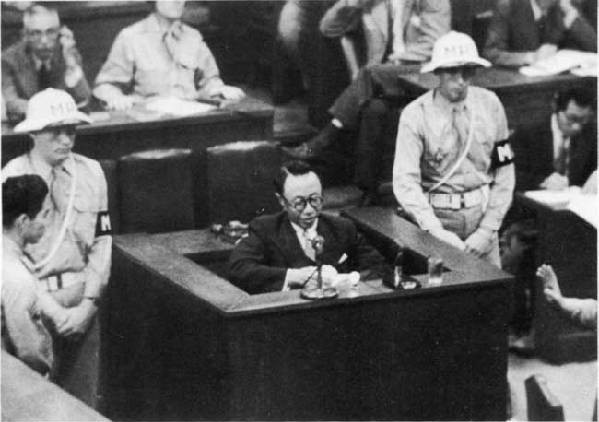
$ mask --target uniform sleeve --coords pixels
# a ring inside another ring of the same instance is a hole
[[[574,21],[566,33],[568,40],[581,50],[591,52],[597,52],[597,34],[587,19],[582,16],[578,16]]]
[[[229,262],[229,273],[230,279],[235,285],[249,293],[262,293],[270,291],[278,291],[282,290],[286,276],[287,268],[281,267],[275,267],[268,265],[265,250],[266,246],[261,234],[261,230],[255,226],[253,222],[249,225],[249,235],[238,244],[231,254]]]
[[[1,68],[2,72],[2,95],[6,105],[7,114],[25,114],[27,110],[28,99],[20,98],[18,93],[15,74],[16,70],[11,64],[10,61],[3,57],[1,62],[2,64]]]
[[[408,44],[405,52],[398,56],[403,59],[417,61],[427,61],[431,55],[434,43],[443,35],[450,31],[451,21],[451,9],[449,0],[424,0],[421,4],[419,36],[416,42]]]
[[[131,88],[133,83],[135,67],[134,57],[130,44],[130,35],[125,31],[121,31],[118,35],[113,44],[107,60],[103,65],[98,74],[95,81],[95,87],[93,91],[94,96],[101,100],[106,101],[125,95]]]
[[[110,273],[111,264],[112,238],[111,234],[98,234],[98,231],[109,231],[110,227],[110,223],[105,220],[101,220],[101,212],[98,217],[98,221],[96,225],[96,235],[88,253],[88,262],[85,268],[86,282],[84,296],[100,298],[104,288],[107,284]],[[94,171],[97,175],[97,179],[100,186],[100,199],[101,211],[108,212],[108,200],[106,179],[98,162],[94,162]]]
[[[508,210],[512,202],[515,183],[515,171],[513,162],[490,170],[492,179],[490,187],[487,209],[479,225],[481,227],[495,231],[499,230],[504,217]],[[497,123],[494,143],[507,139],[509,135],[507,120],[503,106],[497,97],[493,93],[493,99],[489,108],[493,114],[493,121]]]
[[[510,0],[498,0],[490,23],[487,30],[487,37],[485,46],[483,50],[483,55],[495,65],[514,66],[520,66],[528,64],[527,58],[530,52],[514,52],[510,51],[509,43],[510,25],[511,25],[509,17],[510,13]]]
[[[426,198],[421,186],[421,175],[420,164],[423,151],[423,134],[419,133],[418,126],[422,120],[416,104],[412,103],[403,111],[399,123],[397,136],[393,169],[393,191],[398,202],[409,216],[423,229],[429,231],[442,228],[441,222],[435,215],[432,208]]]
[[[362,8],[349,3],[357,3],[346,0],[338,0],[335,4],[326,11],[320,22],[320,31],[325,37],[334,38],[338,38],[344,36],[345,34],[358,28],[361,18],[362,12]]]
[[[196,86],[198,97],[207,96],[212,96],[217,89],[224,86],[224,82],[220,79],[219,70],[216,61],[208,46],[204,40],[200,39],[198,46],[198,67],[196,71],[198,75]]]
[[[51,337],[43,325],[39,314],[36,310],[36,296],[35,291],[27,287],[27,283],[16,280],[4,280],[2,291],[2,310],[5,320],[7,333],[16,356],[34,370],[42,374],[48,373],[52,366],[53,355],[52,354]]]
[[[597,328],[597,301],[593,299],[564,298],[564,302],[563,309],[570,314],[571,318],[583,326],[595,329]]]

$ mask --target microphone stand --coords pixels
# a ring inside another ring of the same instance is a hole
[[[322,259],[324,239],[321,235],[317,235],[311,242],[315,253],[315,261],[317,265],[317,289],[309,289],[305,288],[300,292],[300,296],[309,300],[318,300],[335,298],[338,294],[337,290],[333,287],[325,288],[322,273],[322,269],[323,263]]]

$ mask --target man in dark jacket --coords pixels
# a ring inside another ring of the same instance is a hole
[[[317,261],[323,265],[323,275],[325,283],[332,284],[339,273],[346,273],[380,268],[382,257],[378,252],[366,243],[352,222],[346,219],[321,214],[323,204],[322,187],[319,177],[308,164],[301,161],[293,161],[283,165],[275,181],[276,195],[284,211],[277,214],[258,217],[251,222],[249,228],[249,236],[241,241],[232,253],[229,264],[229,277],[234,284],[252,294],[301,288],[315,278]],[[314,241],[318,236],[323,238],[322,252],[314,245]]]

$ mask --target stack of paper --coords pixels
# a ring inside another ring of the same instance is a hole
[[[199,102],[170,97],[160,97],[148,100],[145,107],[148,111],[157,112],[163,114],[168,114],[180,117],[205,113],[215,110],[217,107],[213,105]]]
[[[569,71],[580,76],[596,76],[598,67],[597,62],[598,57],[597,53],[577,51],[578,50],[560,50],[554,55],[539,61],[530,66],[525,66],[520,68],[520,72],[527,76],[545,76],[556,75],[564,72]]]

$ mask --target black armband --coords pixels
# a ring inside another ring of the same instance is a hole
[[[95,234],[96,237],[104,235],[110,235],[112,232],[110,217],[108,211],[99,211],[97,217],[96,227]]]
[[[503,140],[495,143],[492,151],[491,158],[491,169],[494,170],[500,167],[513,163],[514,155],[510,142],[508,137],[508,139]]]

